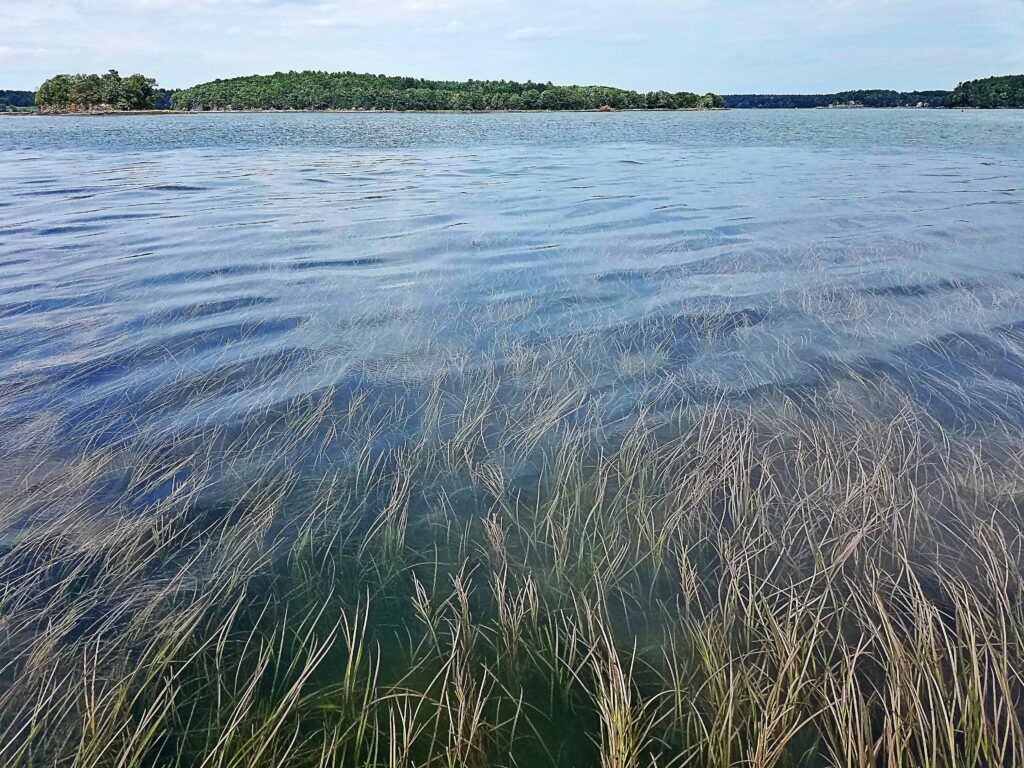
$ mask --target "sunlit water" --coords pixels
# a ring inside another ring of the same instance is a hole
[[[106,118],[6,118],[0,124],[0,454],[31,454],[43,433],[50,450],[81,451],[142,434],[231,425],[260,407],[288,408],[297,398],[331,388],[340,399],[360,391],[397,396],[457,362],[461,371],[503,363],[509,351],[587,336],[596,364],[592,387],[611,421],[637,409],[662,378],[683,383],[674,400],[749,397],[826,386],[850,377],[887,377],[948,426],[964,429],[1023,420],[1024,264],[1024,112],[847,111],[648,114],[400,115],[214,115]],[[13,462],[2,480],[16,482],[23,463]]]

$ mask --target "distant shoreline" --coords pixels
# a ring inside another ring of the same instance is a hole
[[[698,109],[602,110],[127,110],[120,112],[0,112],[0,118],[6,117],[27,118],[108,118],[131,117],[176,117],[210,115],[611,115],[621,113],[673,113],[726,112],[840,112],[874,110],[886,112],[970,112],[1020,111],[1019,106],[1002,106],[998,108],[982,108],[976,106],[843,106],[818,106],[779,108],[764,106],[749,108],[736,108],[732,106],[722,106],[712,109]]]
[[[673,109],[652,108],[648,109],[622,109],[606,110],[596,109],[574,110],[379,110],[353,109],[324,109],[320,110],[304,109],[273,110],[267,109],[241,110],[136,110],[114,111],[41,111],[14,113],[0,113],[40,117],[114,117],[123,116],[181,116],[227,114],[423,114],[584,114],[646,113],[655,112],[663,113],[684,112],[691,113],[732,111],[728,108],[685,108]]]

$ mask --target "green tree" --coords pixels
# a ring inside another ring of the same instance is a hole
[[[65,109],[71,105],[72,80],[70,75],[58,75],[49,79],[41,85],[36,95],[36,105],[42,109],[48,108]]]
[[[43,109],[67,110],[72,109],[83,110],[102,109],[127,110],[152,109],[157,95],[157,82],[139,73],[123,79],[116,70],[110,70],[104,75],[58,75],[46,81],[40,88],[36,97],[37,105]]]
[[[146,110],[154,108],[157,95],[157,85],[156,81],[141,74],[133,74],[121,82],[121,101],[118,108],[133,110]]]
[[[117,109],[127,109],[122,94],[122,79],[117,71],[112,69],[106,74],[101,77],[99,96],[99,102]]]
[[[75,105],[85,108],[97,107],[104,103],[104,80],[98,75],[92,74],[73,77],[72,94],[72,100]]]
[[[521,96],[522,108],[528,110],[535,110],[540,108],[540,95],[537,90],[530,88],[531,89],[524,90]]]

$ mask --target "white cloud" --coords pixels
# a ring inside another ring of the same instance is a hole
[[[24,57],[42,58],[50,54],[50,50],[43,48],[37,48],[15,47],[0,45],[0,60],[5,60],[9,59],[13,60]]]
[[[449,11],[458,5],[454,0],[410,0],[402,5],[403,10],[419,13],[442,11]]]
[[[567,34],[564,30],[551,26],[535,27],[537,26],[530,26],[517,29],[511,32],[506,36],[508,40],[518,41],[521,40],[531,40],[554,39],[563,37]]]
[[[463,32],[469,28],[465,23],[458,19],[454,19],[444,23],[437,25],[424,26],[419,29],[425,33],[430,33],[447,35],[456,34]]]
[[[639,44],[648,42],[651,38],[647,35],[638,33],[616,33],[611,35],[609,39],[615,42],[625,44]]]

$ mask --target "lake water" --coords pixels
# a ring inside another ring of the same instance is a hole
[[[664,381],[672,381],[674,405],[713,398],[748,399],[882,377],[949,427],[969,431],[1024,420],[1024,113],[848,110],[629,114],[312,114],[0,119],[0,456],[89,451],[144,435],[169,436],[241,423],[258,409],[262,420],[320,394],[400,398],[447,372],[470,378],[477,369],[510,366],[523,350],[541,356],[571,346],[593,401],[611,423],[639,410]]]

